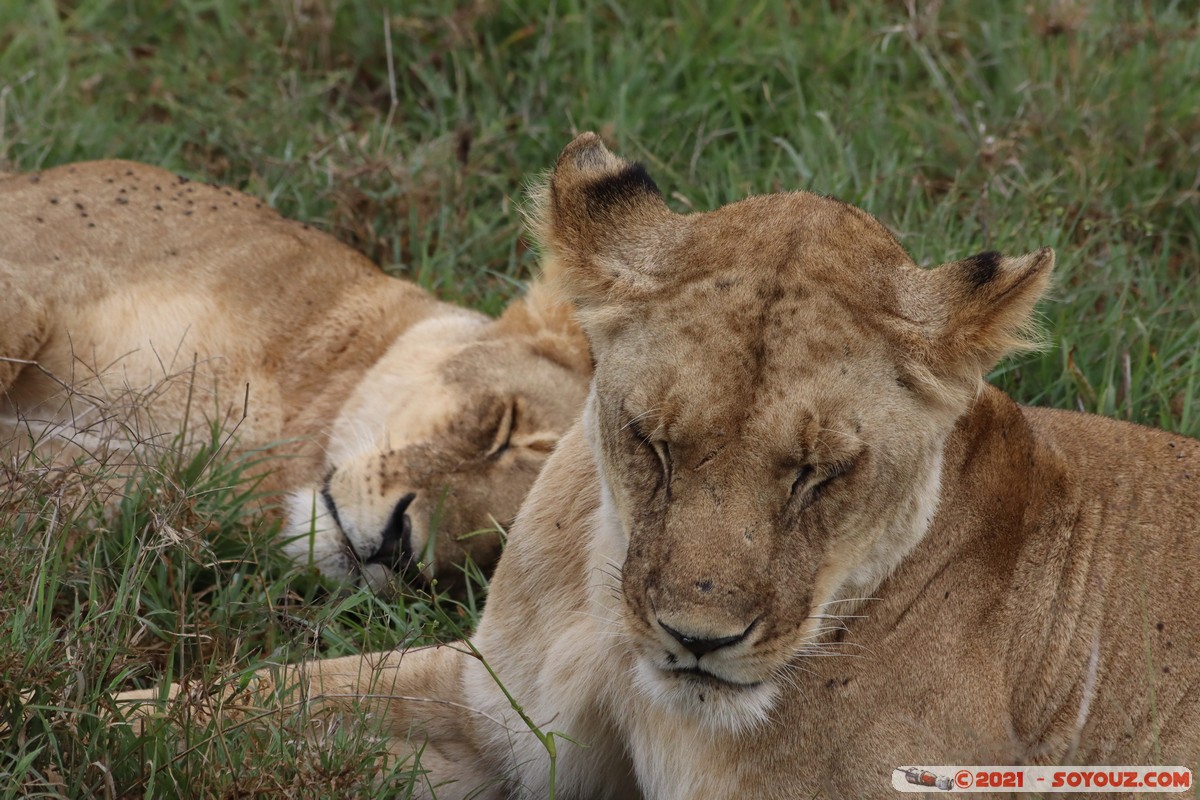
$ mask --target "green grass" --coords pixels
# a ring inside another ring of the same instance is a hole
[[[394,3],[388,15],[366,0],[278,0],[254,5],[221,0],[35,0],[0,4],[0,169],[27,170],[100,156],[134,158],[243,188],[288,214],[317,224],[444,297],[496,312],[534,267],[516,208],[524,186],[578,130],[597,129],[623,154],[644,161],[677,210],[706,209],[751,193],[802,187],[838,195],[879,215],[922,263],[933,264],[992,248],[1014,253],[1049,244],[1058,251],[1057,288],[1043,309],[1048,350],[1001,365],[993,379],[1022,401],[1092,411],[1200,436],[1200,80],[1200,8],[1196,2],[926,3],[911,14],[901,2],[554,2]],[[158,464],[112,517],[104,514],[77,477],[24,464],[9,470],[0,495],[0,776],[1,796],[404,796],[405,772],[372,778],[373,746],[336,731],[324,748],[289,746],[280,733],[243,730],[179,746],[163,731],[139,740],[99,722],[113,691],[180,677],[204,679],[240,674],[270,656],[333,655],[448,635],[445,618],[468,625],[477,611],[340,591],[279,564],[236,458],[206,453]]]

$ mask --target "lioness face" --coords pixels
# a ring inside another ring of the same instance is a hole
[[[587,354],[567,353],[546,340],[546,330],[515,319],[528,310],[519,307],[495,322],[472,314],[437,318],[418,324],[397,341],[360,384],[340,414],[331,433],[324,483],[290,495],[288,503],[288,553],[302,563],[311,559],[323,573],[336,578],[359,577],[375,588],[386,587],[398,573],[438,580],[443,587],[458,583],[466,559],[487,571],[500,553],[502,527],[507,527],[561,433],[574,421],[585,397],[588,375]]]
[[[654,699],[729,729],[764,720],[778,687],[805,656],[820,653],[823,637],[891,572],[923,536],[937,508],[942,447],[980,382],[987,349],[1012,339],[1011,325],[989,328],[985,318],[966,325],[967,304],[997,305],[976,292],[1019,297],[1025,281],[1045,272],[1046,255],[1011,261],[990,253],[931,272],[920,270],[886,229],[863,211],[807,192],[751,198],[710,213],[679,216],[667,210],[648,176],[585,136],[564,151],[542,204],[541,236],[558,259],[598,360],[584,419],[602,479],[596,562],[620,564],[621,626],[637,656],[639,685]]]

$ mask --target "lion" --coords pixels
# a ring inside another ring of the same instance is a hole
[[[592,367],[588,344],[567,306],[537,283],[497,319],[438,300],[410,282],[389,276],[358,252],[310,226],[285,219],[253,197],[137,163],[98,160],[0,180],[0,417],[4,422],[0,443],[11,466],[63,462],[85,454],[120,479],[167,447],[195,448],[219,430],[238,451],[255,454],[266,492],[284,511],[283,550],[336,580],[357,580],[381,587],[405,571],[452,586],[468,558],[486,571],[499,555],[502,527],[510,523],[544,461],[583,404]]]
[[[1015,258],[990,252],[922,270],[883,224],[855,206],[804,191],[752,197],[708,213],[675,214],[643,168],[614,156],[594,134],[583,134],[564,150],[533,210],[534,227],[591,342],[596,368],[581,421],[565,434],[518,513],[477,630],[468,642],[312,662],[262,671],[228,707],[267,707],[298,698],[307,713],[366,711],[362,724],[387,737],[395,756],[419,760],[424,796],[522,798],[563,798],[891,797],[893,770],[911,764],[1194,764],[1200,753],[1200,608],[1193,595],[1200,564],[1200,441],[1081,413],[1022,407],[984,380],[998,358],[1029,343],[1032,312],[1049,283],[1055,256],[1045,248]],[[157,690],[126,694],[129,703],[153,703]],[[558,732],[552,771],[546,741]]]

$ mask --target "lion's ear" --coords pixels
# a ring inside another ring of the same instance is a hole
[[[549,178],[531,193],[530,228],[546,254],[547,263],[555,264],[553,278],[562,293],[584,311],[609,299],[614,289],[634,289],[646,280],[653,280],[654,228],[671,215],[656,184],[643,167],[612,154],[595,133],[583,133],[564,148]]]
[[[987,252],[943,265],[927,273],[926,298],[922,315],[925,319],[917,355],[918,383],[933,383],[936,391],[952,402],[978,391],[987,372],[1007,353],[1036,347],[1033,310],[1048,286],[1055,259],[1053,249],[1043,248],[1026,255],[1007,257],[995,252]]]

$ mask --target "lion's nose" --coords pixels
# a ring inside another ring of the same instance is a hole
[[[746,639],[757,622],[757,619],[740,632],[730,635],[721,636],[703,635],[686,633],[670,626],[660,619],[658,625],[698,659],[703,656],[716,650],[734,645]]]
[[[366,560],[366,564],[380,564],[394,571],[402,571],[412,560],[411,536],[412,526],[406,511],[416,497],[415,493],[410,492],[399,500],[382,532],[380,548]]]

